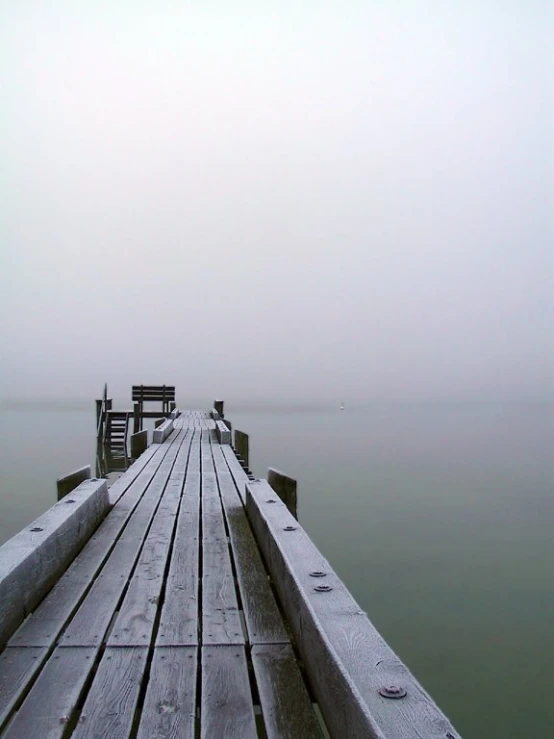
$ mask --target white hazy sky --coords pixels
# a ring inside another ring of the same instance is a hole
[[[170,383],[212,398],[327,399],[540,398],[552,393],[554,154],[553,16],[549,0],[460,1],[176,2],[0,1],[0,104],[1,396],[98,396],[105,381],[128,394],[130,383]]]

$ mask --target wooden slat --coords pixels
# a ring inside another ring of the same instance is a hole
[[[220,446],[214,444],[212,448],[213,458],[226,517],[247,629],[249,642],[253,644],[268,643],[287,643],[289,639],[268,581],[268,577],[243,506]]]
[[[34,609],[59,579],[73,559],[83,547],[109,511],[109,498],[106,482],[95,478],[82,483],[70,495],[59,502],[22,531],[0,547],[0,649],[4,646],[29,613]]]
[[[68,646],[92,646],[101,644],[140,551],[150,523],[168,479],[180,446],[177,442],[169,450],[152,481],[126,526],[104,567],[94,583],[62,638],[62,643]]]
[[[44,663],[48,652],[47,648],[6,648],[0,655],[0,731],[1,731],[12,710],[26,693],[27,687]]]
[[[86,679],[93,668],[96,649],[78,648],[58,648],[54,652],[43,669],[26,699],[3,735],[7,739],[62,739],[85,686]]]
[[[80,715],[78,723],[72,735],[73,739],[97,739],[101,738],[126,739],[131,735],[135,712],[147,662],[148,649],[139,647],[129,648],[106,648]]]
[[[187,435],[181,445],[161,501],[145,540],[140,556],[108,641],[108,646],[147,646],[151,643],[152,632],[162,592],[164,575],[173,535],[173,531],[180,501],[190,447],[191,436]]]
[[[247,509],[249,517],[308,673],[310,681],[331,735],[347,739],[367,736],[391,739],[411,739],[415,737],[440,737],[449,735],[451,739],[460,739],[451,724],[377,631],[325,559],[281,501],[269,505],[268,499],[275,495],[265,480],[247,485]],[[396,700],[381,696],[378,690],[397,685],[407,691],[406,696]],[[324,577],[312,577],[311,572],[324,572]],[[317,592],[323,585],[330,590]]]
[[[200,433],[195,430],[191,446],[182,500],[178,518],[165,595],[156,642],[158,646],[173,646],[196,645],[198,641],[199,540],[200,530]]]
[[[227,739],[255,739],[257,734],[244,647],[234,646],[215,646],[202,648],[202,683],[200,721],[200,739],[212,739],[219,737]]]
[[[141,714],[137,739],[153,739],[157,737],[168,739],[194,739],[195,735],[197,668],[198,649],[194,647],[164,647],[155,649],[151,666],[148,686]]]
[[[202,435],[202,581],[202,640],[204,644],[245,644],[241,625],[227,538],[209,439],[209,432],[203,430]]]
[[[52,645],[90,587],[93,579],[114,547],[123,528],[142,497],[170,447],[169,443],[161,448],[156,456],[146,460],[144,464],[138,465],[131,476],[129,485],[124,481],[116,495],[119,501],[76,559],[48,595],[34,612],[22,625],[9,642],[12,646],[48,646]],[[120,483],[124,475],[115,484]],[[124,574],[116,571],[115,575]]]
[[[267,739],[319,739],[323,736],[293,651],[291,645],[258,645],[253,647],[251,654],[263,716]]]
[[[246,500],[245,493],[245,486],[250,480],[247,474],[239,463],[233,450],[228,446],[222,446],[221,450],[226,460],[236,485],[240,497],[244,505]]]

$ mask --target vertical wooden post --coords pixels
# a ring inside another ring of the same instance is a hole
[[[216,410],[222,420],[224,417],[224,401],[220,400],[214,400],[214,406],[213,404],[214,410]]]
[[[286,505],[291,514],[297,519],[297,481],[290,477],[274,469],[269,467],[267,481],[272,488]]]
[[[131,436],[131,458],[136,459],[147,449],[147,429],[139,432],[135,433]]]
[[[244,463],[244,465],[248,470],[249,466],[249,435],[239,430],[235,430],[234,435],[234,442],[235,450],[237,454],[241,459]]]
[[[139,403],[133,403],[133,434],[139,433],[141,431],[140,424],[140,408]]]

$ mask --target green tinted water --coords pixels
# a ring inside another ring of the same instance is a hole
[[[554,418],[551,405],[398,405],[303,411],[291,409],[251,410],[228,403],[226,410],[235,427],[250,433],[252,469],[257,476],[265,476],[268,465],[279,468],[299,480],[299,519],[386,639],[406,662],[467,739],[516,739],[554,736],[554,703],[551,692],[554,651],[554,543],[552,529],[554,514],[552,443],[554,439]],[[55,477],[95,460],[94,413],[92,404],[80,410],[50,409],[32,413],[15,410],[1,411],[2,450],[0,500],[0,541],[4,541],[56,501]]]

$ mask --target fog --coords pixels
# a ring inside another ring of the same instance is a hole
[[[358,2],[278,3],[230,2],[4,2],[0,2],[0,198],[2,397],[98,397],[105,381],[117,392],[128,394],[130,383],[176,384],[179,391],[208,397],[327,402],[381,400],[536,400],[552,395],[554,137],[551,3],[546,2]]]

